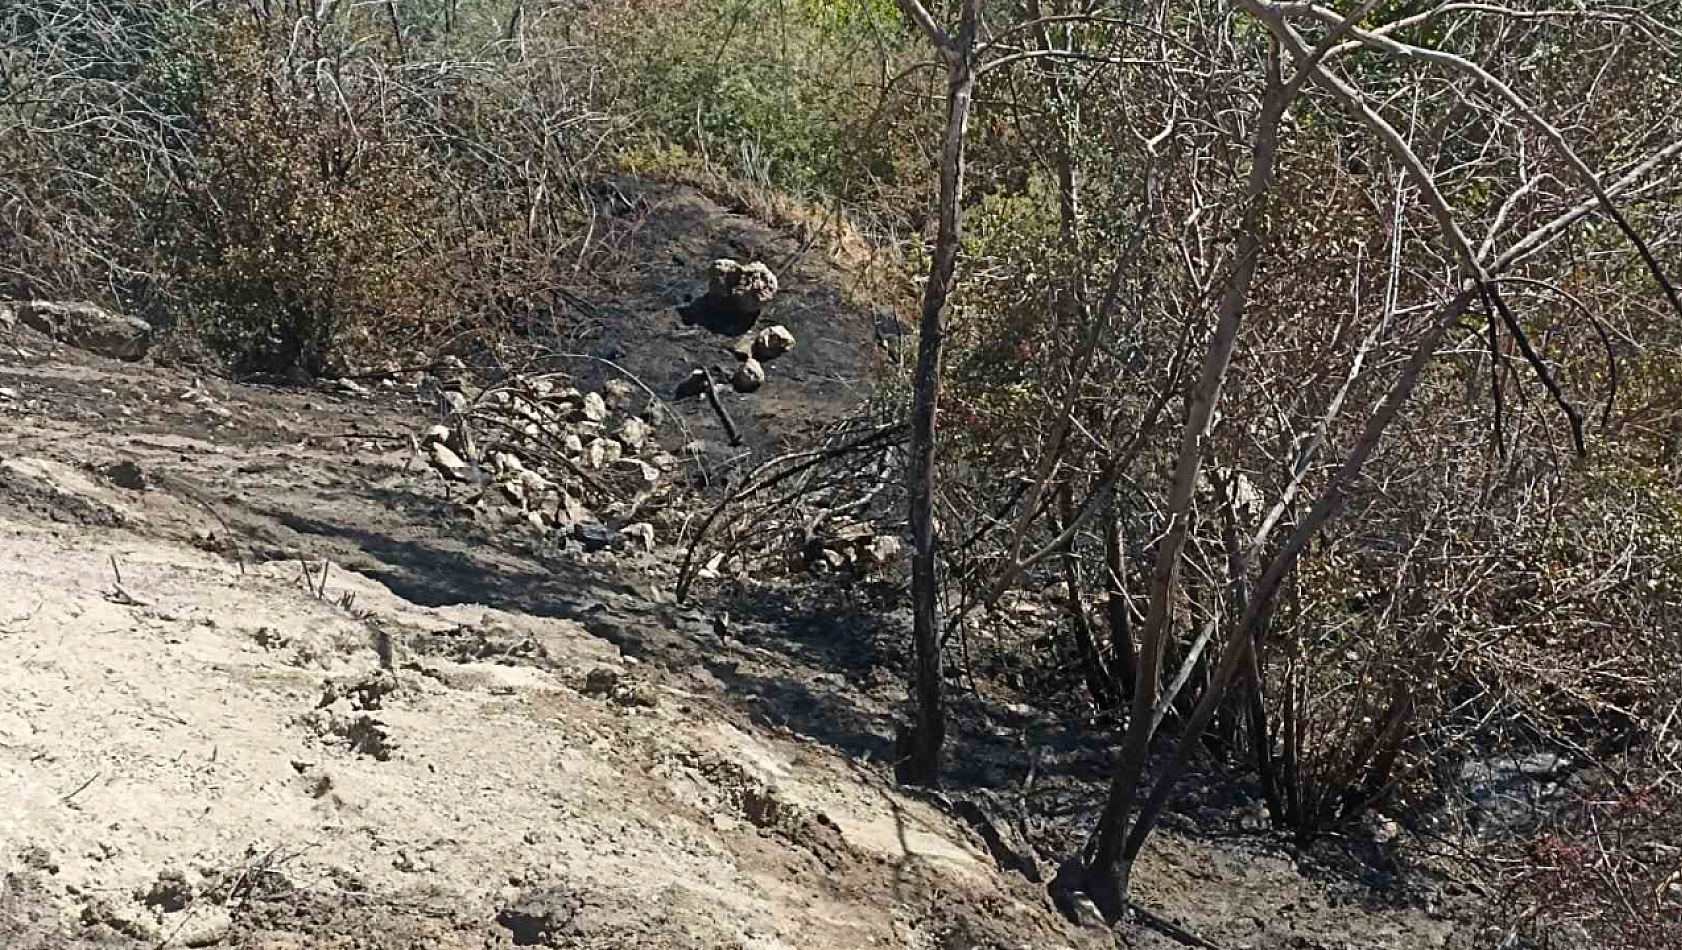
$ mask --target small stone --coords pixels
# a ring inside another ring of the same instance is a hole
[[[427,429],[422,438],[422,444],[429,446],[436,443],[447,443],[451,437],[451,429],[446,425],[434,425]]]
[[[585,446],[582,440],[578,434],[573,432],[568,432],[562,439],[562,447],[564,452],[570,456],[576,456],[582,454],[585,450]]]
[[[139,900],[148,907],[153,907],[167,913],[178,912],[185,909],[196,898],[196,891],[186,879],[184,873],[177,869],[165,869],[159,873],[156,879],[145,892],[136,895]]]
[[[617,433],[618,440],[626,447],[632,450],[640,450],[647,441],[651,433],[651,428],[645,421],[635,417],[627,418],[620,427]]]
[[[888,564],[895,560],[902,554],[904,546],[899,538],[891,535],[879,535],[874,537],[864,549],[865,557],[868,562],[878,566]]]
[[[440,399],[450,413],[456,415],[462,415],[468,413],[471,408],[471,402],[465,394],[456,390],[445,390],[440,393]]]
[[[539,892],[521,893],[518,899],[498,909],[495,920],[498,924],[509,932],[511,942],[516,946],[557,946],[584,903],[582,898],[569,892],[557,888]]]
[[[525,487],[520,481],[503,481],[498,486],[507,497],[522,509],[527,505],[527,496]]]
[[[611,549],[624,537],[597,522],[575,524],[573,534],[587,553]]]
[[[654,526],[646,522],[638,522],[621,528],[620,533],[640,545],[641,549],[651,553],[655,547],[656,538]]]
[[[734,260],[721,258],[711,262],[708,268],[708,289],[703,297],[679,310],[685,325],[699,325],[713,332],[734,335],[746,331],[775,296],[778,290],[777,278],[762,261],[743,264]]]
[[[550,515],[551,521],[558,526],[576,526],[589,521],[590,514],[583,504],[567,491],[559,489],[555,494]]]
[[[586,695],[608,696],[618,687],[623,672],[616,668],[608,666],[597,666],[589,671],[586,677],[584,691]]]
[[[598,423],[603,423],[609,418],[609,410],[601,394],[592,392],[587,394],[583,397],[580,409],[583,418],[587,421]]]
[[[105,310],[90,303],[64,303],[44,301],[20,301],[13,305],[17,317],[24,324],[64,344],[114,359],[136,361],[145,358],[152,342],[153,328],[140,318]]]
[[[708,375],[702,370],[695,370],[675,388],[674,395],[676,399],[685,399],[700,395],[705,391],[709,383]]]
[[[627,707],[656,708],[659,704],[659,694],[653,686],[643,683],[632,683],[620,687],[613,692],[612,699],[616,704]]]
[[[19,398],[19,391],[11,387],[0,387],[0,400],[5,400],[9,401]]]
[[[364,386],[351,379],[345,378],[340,378],[335,383],[335,388],[340,392],[349,395],[367,395],[368,389]]]
[[[763,362],[770,362],[790,351],[795,346],[796,340],[792,333],[783,325],[774,325],[763,330],[755,336],[751,348],[751,355],[753,359]]]
[[[619,461],[623,453],[623,446],[616,440],[604,437],[597,437],[585,448],[584,457],[585,464],[588,468],[597,469],[602,469]]]
[[[520,473],[518,479],[526,493],[532,498],[543,497],[551,488],[549,481],[539,473],[527,470]]]
[[[39,845],[33,845],[22,850],[19,855],[19,859],[23,866],[30,869],[55,875],[59,873],[60,867],[52,852]]]
[[[434,468],[451,478],[462,481],[469,480],[469,466],[464,460],[446,445],[440,442],[435,442],[430,445],[431,460]]]
[[[737,392],[746,394],[755,392],[764,384],[766,377],[762,364],[757,359],[750,359],[740,364],[731,381],[732,386]]]
[[[621,402],[631,397],[635,391],[635,387],[628,381],[621,379],[614,379],[606,382],[603,387],[603,392],[605,396],[617,403]]]
[[[813,566],[828,571],[837,571],[846,566],[848,559],[844,552],[831,548],[824,548],[817,560],[813,562]]]
[[[659,481],[660,475],[659,470],[647,462],[632,458],[621,458],[612,463],[611,470],[614,483],[632,492],[642,491],[654,487]]]

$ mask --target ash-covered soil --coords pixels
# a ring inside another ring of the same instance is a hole
[[[500,524],[417,457],[409,437],[436,422],[431,402],[401,386],[360,391],[244,385],[159,365],[105,361],[18,330],[0,340],[0,726],[0,947],[467,948],[518,946],[613,948],[1034,948],[1178,945],[1150,927],[1076,927],[1053,911],[1042,884],[1095,809],[1106,763],[1102,742],[1050,714],[984,692],[958,700],[957,781],[943,796],[896,791],[886,762],[905,649],[891,585],[806,585],[791,579],[696,605],[671,603],[682,518],[665,519],[652,549],[624,542],[593,550],[553,524]],[[1150,847],[1136,879],[1139,902],[1222,948],[1414,948],[1470,946],[1467,927],[1415,900],[1395,900],[1351,877],[1305,873],[1303,861],[1262,834],[1243,834],[1240,809],[1193,798]],[[866,315],[841,303],[838,271],[824,263],[794,277],[775,317],[802,341],[761,393],[735,402],[759,454],[789,431],[842,416],[867,383],[873,335]],[[640,297],[605,314],[595,350],[659,389],[723,351],[664,309],[697,289],[679,287],[707,256],[764,256],[732,240],[788,241],[690,191],[661,186],[657,199],[688,216],[687,256],[662,276],[647,253],[639,257]],[[680,417],[709,439],[710,409],[691,399]]]

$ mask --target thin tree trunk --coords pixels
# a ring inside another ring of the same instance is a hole
[[[1110,636],[1112,673],[1116,676],[1118,692],[1124,701],[1130,700],[1137,672],[1137,656],[1132,631],[1131,603],[1126,591],[1127,564],[1117,509],[1120,503],[1112,501],[1112,507],[1104,519],[1104,531],[1107,590],[1107,614]]]
[[[1114,688],[1114,680],[1099,651],[1085,604],[1085,584],[1073,537],[1064,552],[1064,578],[1069,590],[1067,609],[1088,689],[1094,704],[1101,710],[1111,710],[1119,705]],[[1066,484],[1059,487],[1059,531],[1074,518],[1074,502],[1072,488]]]
[[[909,450],[909,518],[913,543],[912,569],[915,723],[903,743],[896,773],[902,784],[931,785],[938,782],[945,734],[936,537],[934,527],[935,461],[937,442],[937,415],[945,338],[944,312],[953,284],[960,244],[965,140],[975,81],[973,56],[979,12],[979,0],[966,0],[957,37],[949,39],[916,0],[901,0],[901,6],[941,51],[946,62],[948,83],[946,133],[940,157],[937,231],[931,270],[922,301]]]

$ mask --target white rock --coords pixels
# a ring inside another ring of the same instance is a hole
[[[751,358],[764,362],[772,361],[794,348],[796,341],[794,336],[784,325],[774,325],[763,330],[753,339],[751,350]]]
[[[591,422],[603,423],[608,419],[609,411],[605,401],[600,393],[591,392],[585,395],[582,401],[580,410],[584,419]]]
[[[626,400],[634,394],[635,388],[631,383],[623,379],[614,379],[606,382],[603,387],[603,392],[607,398],[611,399],[616,403]]]
[[[621,459],[623,452],[623,446],[616,440],[604,437],[598,437],[587,446],[584,453],[584,460],[587,467],[594,469],[601,469],[613,464]]]
[[[633,524],[620,528],[620,533],[629,539],[639,543],[644,551],[654,551],[656,537],[654,527],[645,521]]]
[[[901,555],[903,549],[903,545],[899,538],[889,535],[879,535],[873,538],[865,550],[867,558],[873,563],[878,565],[890,563]]]
[[[471,402],[466,395],[459,391],[453,390],[445,390],[440,393],[440,398],[450,413],[458,415],[465,414],[471,409]]]
[[[627,418],[620,427],[617,433],[618,440],[626,447],[632,450],[640,450],[647,441],[651,432],[651,427],[644,421],[635,417]]]
[[[430,447],[432,464],[437,469],[449,477],[463,481],[468,480],[469,466],[454,451],[441,442],[433,442]]]

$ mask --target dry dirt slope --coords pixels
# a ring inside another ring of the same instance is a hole
[[[380,390],[360,395],[228,384],[149,364],[118,364],[0,329],[0,950],[69,947],[419,948],[464,946],[913,948],[1173,947],[1148,929],[1074,931],[1049,911],[1043,890],[997,870],[968,828],[888,787],[882,765],[902,689],[903,637],[867,598],[842,611],[772,597],[717,637],[711,612],[670,605],[673,552],[578,554],[537,535],[478,529],[423,470],[407,470],[406,436],[434,420],[412,394]],[[792,261],[775,316],[803,340],[760,393],[731,403],[751,447],[763,454],[800,424],[823,424],[869,388],[870,317],[844,303],[838,267],[687,189],[626,189],[626,266],[569,346],[620,363],[660,390],[724,353],[722,340],[680,325],[670,308],[696,289],[694,265],[718,254]],[[1137,874],[1140,900],[1228,950],[1463,950],[1469,930],[1438,910],[1404,905],[1347,877],[1306,876],[1298,857],[1264,835],[1223,833],[1232,815],[1202,807],[1155,838]],[[1076,847],[1102,794],[1106,744],[1088,735],[1035,782],[1033,848],[1042,870]],[[956,756],[1004,765],[976,793],[1016,795],[1026,746],[1063,727],[971,696]],[[719,445],[719,425],[699,399],[675,406],[691,434]],[[145,490],[120,487],[105,470],[122,459],[136,463]],[[300,560],[333,563],[319,593],[307,592]],[[380,637],[397,644],[395,678],[377,672]]]
[[[587,631],[581,612],[659,626],[660,560],[554,571],[456,535],[401,450],[326,434],[411,431],[420,421],[376,400],[206,384],[211,399],[179,400],[186,376],[33,347],[0,360],[0,680],[0,947],[181,946],[390,948],[496,946],[823,948],[1081,946],[1097,938],[1068,930],[1033,894],[1000,877],[975,842],[925,805],[902,798],[825,748],[730,725],[713,714],[717,704]],[[149,482],[144,490],[117,487],[103,468],[132,459]],[[298,556],[335,561],[319,594],[307,590]],[[381,635],[398,643],[395,676],[377,671]],[[496,610],[523,584],[532,610]]]

